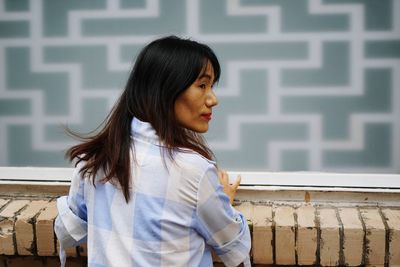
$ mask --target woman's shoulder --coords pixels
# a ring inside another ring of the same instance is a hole
[[[176,185],[171,187],[170,186],[168,194],[173,196],[178,202],[185,203],[194,208],[196,207],[199,193],[200,192],[203,179],[211,172],[216,172],[215,162],[211,161],[199,154],[193,151],[187,151],[183,152],[181,151],[175,155],[174,160],[169,169],[170,179],[175,181],[169,184]]]
[[[81,159],[76,161],[75,166],[73,170],[71,182],[74,182],[79,181],[79,183],[88,183],[88,182],[92,183],[92,177],[85,170],[85,168],[88,162],[85,160]],[[97,172],[95,176],[95,182],[99,182],[105,175],[103,170],[101,167]]]
[[[207,170],[216,168],[216,162],[212,160],[208,159],[202,155],[192,150],[187,149],[183,149],[178,152],[175,158],[178,163],[178,165],[182,164],[187,167],[201,175],[203,175]]]

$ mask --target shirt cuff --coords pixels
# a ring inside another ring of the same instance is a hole
[[[72,212],[68,205],[67,199],[66,195],[57,199],[57,203],[58,215],[55,222],[55,232],[60,243],[65,247],[75,246],[78,245],[86,240],[87,232],[87,222],[83,220]]]
[[[251,240],[249,228],[245,219],[242,214],[239,213],[239,217],[242,222],[242,227],[240,232],[236,238],[228,243],[218,247],[214,248],[216,253],[222,261],[227,267],[235,267],[249,258],[249,254],[251,246]]]

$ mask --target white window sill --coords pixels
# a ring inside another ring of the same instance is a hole
[[[335,205],[346,204],[365,205],[378,204],[388,206],[400,206],[400,175],[394,174],[364,174],[297,172],[228,172],[232,181],[239,173],[243,178],[236,197],[239,201],[270,202],[283,202],[300,203],[309,202],[313,203],[330,202]],[[39,193],[53,195],[67,194],[73,170],[72,168],[49,168],[27,167],[0,167],[0,193],[35,194]]]

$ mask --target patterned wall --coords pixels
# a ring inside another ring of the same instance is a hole
[[[74,142],[62,132],[64,123],[81,132],[93,130],[107,114],[123,87],[135,55],[144,44],[161,35],[174,34],[199,40],[214,48],[222,63],[223,77],[216,89],[220,101],[207,137],[222,166],[231,170],[257,170],[290,171],[298,170],[400,173],[400,0],[144,0],[0,0],[0,166],[69,166],[63,157],[63,151]]]

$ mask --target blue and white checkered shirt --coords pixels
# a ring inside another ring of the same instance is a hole
[[[86,242],[88,246],[88,266],[153,266],[212,266],[211,250],[214,250],[226,266],[236,266],[243,262],[250,264],[249,255],[251,244],[249,229],[245,217],[231,206],[229,199],[219,183],[215,163],[191,151],[177,152],[172,163],[166,155],[164,163],[162,156],[166,149],[160,141],[150,124],[133,119],[132,124],[132,135],[137,163],[132,163],[132,174],[131,199],[127,204],[122,193],[115,183],[98,181],[95,188],[90,179],[82,179],[79,170],[81,165],[77,166],[72,179],[69,196],[59,197],[57,204],[59,213],[55,225],[56,235],[62,247],[74,246]],[[97,176],[100,180],[103,177],[100,172]]]

